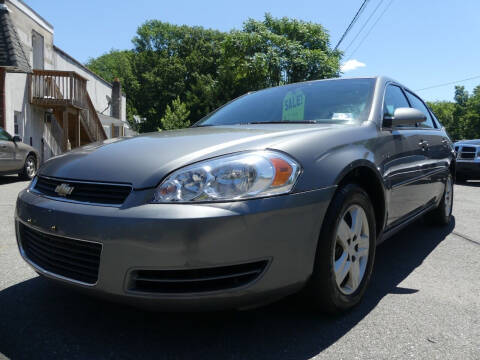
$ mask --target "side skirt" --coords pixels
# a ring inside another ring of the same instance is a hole
[[[433,202],[428,205],[416,211],[410,215],[404,220],[399,223],[384,230],[377,240],[377,246],[381,243],[394,235],[407,226],[421,217],[425,214],[432,210],[436,208],[437,204]]]

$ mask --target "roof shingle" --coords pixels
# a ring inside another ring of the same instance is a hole
[[[0,67],[5,67],[8,71],[19,72],[31,72],[31,68],[23,47],[21,43],[14,25],[10,17],[9,11],[3,1],[0,1]]]

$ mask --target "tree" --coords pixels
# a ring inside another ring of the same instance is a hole
[[[123,90],[127,95],[126,105],[127,119],[132,127],[136,129],[137,125],[133,120],[133,115],[138,114],[136,100],[138,99],[139,87],[134,67],[135,53],[129,50],[122,51],[113,49],[109,52],[97,58],[90,58],[85,65],[91,70],[109,82],[113,82],[115,78],[119,79],[122,85]]]
[[[266,13],[264,21],[247,20],[240,31],[222,32],[195,26],[180,26],[155,20],[148,21],[139,27],[133,41],[134,49],[126,51],[113,50],[95,59],[90,59],[86,65],[110,82],[115,77],[119,77],[123,84],[127,97],[127,112],[131,118],[135,113],[146,119],[139,127],[140,132],[153,131],[164,126],[161,120],[165,118],[168,105],[172,113],[173,101],[177,99],[190,111],[190,121],[195,122],[219,106],[247,92],[264,88],[293,82],[339,76],[341,53],[330,49],[328,33],[321,25],[287,18],[277,19]]]
[[[339,76],[341,52],[330,50],[328,33],[321,25],[287,18],[276,19],[267,13],[263,21],[258,21],[250,19],[245,22],[242,31],[232,31],[227,35],[222,43],[222,55],[219,61],[219,82],[223,89],[222,93],[227,95],[229,100],[250,91],[300,81],[320,79]]]
[[[450,136],[455,140],[480,138],[480,86],[476,87],[470,95],[463,86],[455,86],[454,97],[455,102],[449,102],[445,101],[429,103],[432,110],[440,121],[445,127]]]
[[[188,111],[186,104],[182,103],[178,97],[172,101],[171,106],[167,105],[164,116],[161,119],[162,128],[165,130],[170,130],[184,128],[190,126],[189,116],[191,111]],[[157,130],[161,130],[160,128]]]
[[[454,115],[455,111],[455,105],[453,102],[445,101],[438,101],[434,102],[429,102],[428,105],[444,127],[449,135],[453,139],[457,139],[462,138],[458,127],[457,120]]]

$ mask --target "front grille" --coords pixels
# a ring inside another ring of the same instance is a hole
[[[474,147],[462,146],[461,150],[460,148],[459,158],[462,159],[473,159],[475,158],[477,149]]]
[[[129,285],[129,290],[132,291],[152,293],[175,293],[179,294],[186,293],[194,293],[207,292],[230,289],[240,287],[252,282],[260,276],[266,268],[268,262],[267,260],[250,263],[220,267],[176,270],[136,270],[131,273]]]
[[[43,233],[28,227],[20,223],[19,228],[21,246],[26,257],[36,265],[49,272],[70,279],[90,284],[96,284],[98,277],[98,272],[102,247],[101,243],[82,241]]]
[[[114,205],[121,205],[132,190],[131,186],[127,185],[110,184],[89,182],[82,182],[44,177],[38,176],[33,189],[37,193],[56,198],[62,200],[66,199],[80,202],[97,204]],[[63,183],[74,189],[70,193],[64,196],[60,196],[56,190],[59,185],[60,187]]]
[[[475,153],[463,153],[462,151],[461,155],[461,159],[474,159],[475,157]]]

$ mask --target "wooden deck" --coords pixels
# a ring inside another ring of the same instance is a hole
[[[29,89],[30,104],[53,110],[54,115],[63,130],[64,138],[61,140],[63,151],[67,150],[71,147],[77,147],[89,142],[101,141],[107,138],[103,127],[87,91],[87,80],[76,72],[51,70],[35,70],[30,74]]]
[[[87,98],[88,95],[86,87],[87,79],[74,72],[50,70],[34,70],[31,76],[30,89],[30,99],[32,104],[48,108],[53,108],[69,106],[79,109],[88,109]]]

